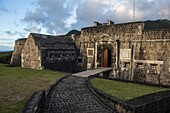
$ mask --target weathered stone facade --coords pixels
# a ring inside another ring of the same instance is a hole
[[[19,39],[15,41],[15,46],[14,51],[13,51],[11,60],[10,65],[15,66],[20,66],[21,64],[21,52],[24,46],[26,39],[27,38],[22,38],[24,39]]]
[[[148,82],[157,84],[170,85],[170,75],[169,77],[170,69],[170,50],[168,47],[170,44],[170,29],[150,30],[145,30],[145,26],[143,22],[136,22],[121,24],[113,24],[113,22],[108,21],[108,24],[100,24],[95,22],[93,27],[89,27],[81,29],[81,36],[79,40],[81,44],[80,49],[81,54],[86,57],[87,64],[85,64],[87,69],[91,69],[99,67],[113,67],[113,77],[123,79],[134,80],[144,82]]]
[[[76,42],[77,36],[64,36],[66,35],[60,36],[52,36],[48,35],[38,34],[31,33],[28,37],[27,39],[21,39],[16,41],[16,43],[11,61],[11,65],[20,65],[25,68],[35,69],[39,70],[44,69],[49,69],[61,71],[72,72],[76,72],[80,70],[79,66],[77,66],[77,63],[76,63],[79,52],[73,40]]]
[[[99,67],[112,67],[113,69],[112,77],[116,78],[132,80],[143,82],[148,82],[157,84],[170,85],[170,48],[170,29],[145,30],[145,22],[135,22],[119,24],[115,24],[111,21],[106,22],[108,23],[101,24],[97,22],[94,23],[94,26],[81,29],[81,35],[61,36],[38,35],[34,34],[30,34],[28,38],[25,43],[22,53],[22,67],[25,67],[35,69],[41,69],[46,68],[55,70],[75,72],[79,70],[93,69]],[[70,39],[72,41],[67,41]]]
[[[39,47],[35,41],[32,35],[30,34],[28,37],[22,50],[21,59],[22,61],[21,66],[25,68],[36,69],[40,70],[44,68],[43,67],[41,64],[42,60],[41,59],[41,51]]]

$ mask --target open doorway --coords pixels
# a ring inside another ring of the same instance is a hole
[[[111,53],[110,49],[106,48],[105,47],[102,51],[102,61],[101,59],[102,63],[101,62],[102,66],[103,67],[111,67]]]

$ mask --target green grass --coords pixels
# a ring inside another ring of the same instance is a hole
[[[165,90],[170,90],[166,88],[161,88],[148,86],[142,85],[131,83],[127,83],[115,81],[109,80],[99,78],[95,78],[91,80],[93,85],[95,86],[93,87],[95,87],[103,92],[113,96],[120,100],[127,101],[125,100],[133,99],[133,98],[148,94],[156,92],[164,91]]]
[[[21,112],[23,108],[25,103],[30,97],[33,93],[34,91],[42,89],[48,89],[51,84],[55,81],[65,75],[64,74],[64,73],[57,72],[49,70],[36,70],[26,69],[19,67],[9,67],[9,66],[4,64],[0,64],[0,113],[17,113]]]

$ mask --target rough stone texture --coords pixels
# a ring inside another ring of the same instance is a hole
[[[169,77],[170,69],[170,59],[169,55],[170,35],[170,29],[148,30],[144,30],[144,22],[131,22],[133,23],[115,24],[108,25],[102,24],[96,24],[92,27],[83,28],[81,31],[81,36],[79,40],[81,44],[80,47],[80,51],[81,55],[86,57],[87,64],[86,64],[87,69],[91,69],[95,68],[95,64],[98,67],[102,66],[103,58],[103,49],[108,48],[111,52],[111,66],[113,69],[113,77],[118,78],[132,80],[147,82],[158,84],[170,85],[170,75]],[[95,57],[95,53],[93,56],[89,57],[87,52],[88,48],[94,48],[94,54],[97,50],[97,57]],[[128,58],[122,58],[123,54]],[[124,50],[126,52],[120,52]]]
[[[31,33],[27,39],[23,49],[22,52],[22,67],[34,69],[49,69],[61,71],[70,72],[75,72],[79,71],[79,67],[77,67],[76,63],[77,57],[79,54],[77,48],[73,42],[71,38],[71,36],[54,36],[39,34]]]
[[[146,42],[139,42],[135,43],[135,51],[134,56],[136,61],[134,64],[134,68],[135,68],[134,72],[134,76],[140,76],[142,81],[145,81],[153,83],[166,85],[170,84],[169,67],[170,55],[170,51],[169,44],[170,46],[170,41],[158,41],[148,42],[144,41]],[[141,66],[138,66],[139,65]]]
[[[104,105],[98,98],[94,96],[86,86],[85,83],[85,78],[79,77],[69,76],[61,81],[55,86],[52,89],[49,93],[45,106],[43,113],[113,113],[114,111]]]
[[[45,90],[41,90],[34,92],[34,93],[31,97],[27,102],[22,112],[23,113],[42,113],[43,108],[45,103]]]
[[[22,50],[21,58],[22,60],[21,66],[25,68],[36,69],[40,70],[42,69],[41,60],[41,51],[35,41],[31,34],[28,36],[28,37]]]
[[[119,62],[119,58],[116,58],[117,52],[118,44],[117,40],[125,44],[121,45],[121,48],[128,48],[130,47],[129,42],[131,40],[137,40],[142,38],[143,23],[141,22],[134,22],[134,23],[116,24],[106,25],[102,25],[90,27],[84,28],[81,31],[81,36],[79,40],[81,42],[80,51],[82,55],[87,56],[87,48],[93,48],[95,49],[97,47],[97,65],[98,67],[102,66],[102,54],[104,49],[107,48],[111,51],[111,60],[112,64],[111,66],[116,69],[117,71],[119,67],[117,66]],[[94,68],[94,57],[87,57],[87,64],[83,64],[86,65],[88,64],[92,66],[90,67],[89,68],[90,69]],[[95,42],[97,42],[97,46],[96,45],[95,47]],[[86,67],[88,68],[88,66]],[[125,42],[127,43],[124,43]]]
[[[24,46],[26,39],[27,38],[22,38],[24,39],[19,39],[15,41],[15,44],[14,51],[13,51],[11,60],[10,65],[15,66],[21,66],[21,52]]]
[[[109,67],[113,67],[113,77],[123,79],[133,80],[153,83],[158,84],[170,85],[170,55],[170,51],[169,47],[170,43],[170,29],[148,30],[144,30],[144,22],[135,22],[119,24],[115,24],[109,20],[108,23],[102,23],[95,22],[94,26],[81,29],[81,35],[77,35],[67,36],[64,35],[60,36],[54,36],[38,34],[31,34],[28,38],[25,44],[23,51],[23,59],[22,67],[25,67],[33,69],[41,69],[45,68],[50,69],[62,71],[75,72],[82,70],[91,69],[104,66],[104,58],[106,58],[104,54],[104,50],[108,49],[109,53]],[[72,39],[71,43],[67,39]],[[38,38],[32,38],[31,35]],[[15,56],[18,58],[20,56]]]
[[[145,40],[149,40],[162,39],[170,39],[170,29],[159,29],[157,30],[144,30],[142,33],[143,39]]]

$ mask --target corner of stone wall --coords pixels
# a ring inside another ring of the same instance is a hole
[[[24,46],[26,39],[27,38],[23,38],[23,39],[16,40],[15,43],[14,52],[13,50],[12,57],[10,63],[11,66],[21,66],[21,61],[22,63],[21,58],[21,56],[22,50]]]

